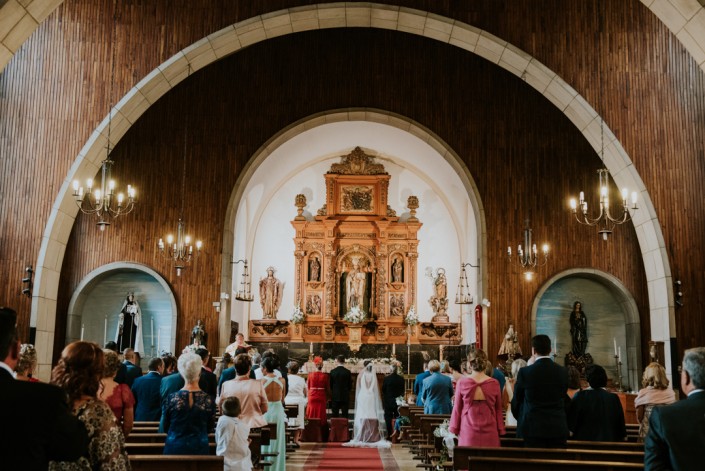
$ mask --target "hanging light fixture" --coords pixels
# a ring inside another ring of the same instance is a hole
[[[191,241],[191,237],[186,234],[184,219],[184,208],[186,173],[187,143],[188,130],[188,121],[186,121],[186,128],[184,134],[184,141],[182,175],[181,200],[181,206],[179,219],[177,224],[176,239],[171,233],[166,236],[167,245],[161,237],[158,242],[158,248],[160,253],[166,259],[173,261],[177,272],[177,276],[180,276],[183,270],[189,265],[193,258],[199,256],[202,246],[202,242],[197,239],[195,255]],[[189,66],[189,77],[191,71]]]
[[[529,226],[529,219],[525,219],[525,228],[523,232],[524,238],[523,242],[524,248],[518,244],[516,263],[524,270],[524,275],[527,281],[532,281],[535,269],[545,265],[547,261],[549,253],[549,245],[544,243],[541,248],[541,252],[542,256],[540,256],[536,245],[532,240],[532,230]],[[507,251],[509,263],[512,263],[512,249],[509,245]]]
[[[579,199],[571,198],[569,202],[570,208],[578,223],[590,226],[598,226],[602,238],[606,241],[616,225],[624,224],[632,219],[628,201],[629,191],[626,187],[621,190],[621,215],[613,216],[610,209],[610,179],[609,170],[603,167],[597,170],[599,182],[599,213],[594,217],[588,214],[588,206],[583,190],[579,194]],[[604,166],[604,121],[600,112],[600,137],[601,141],[600,158]],[[599,25],[595,40],[598,45],[600,57],[604,57],[602,53],[602,42],[599,37],[599,33],[602,29],[603,21],[601,9],[598,21]],[[631,192],[632,211],[637,210],[637,192]],[[603,95],[603,83],[601,70],[599,76],[599,101],[601,102]]]
[[[253,302],[254,297],[251,291],[251,281],[248,267],[248,263],[247,259],[243,259],[239,260],[230,262],[233,264],[244,263],[244,267],[243,272],[241,278],[239,289],[236,293],[235,299],[246,302]]]
[[[113,111],[112,106],[115,70],[115,64],[117,12],[115,10],[113,18],[113,28],[111,44],[112,52],[111,75],[109,97],[110,102],[108,120],[108,132],[106,157],[101,163],[101,180],[95,189],[93,179],[88,179],[86,183],[86,191],[77,179],[73,181],[73,195],[81,213],[97,215],[98,220],[97,224],[103,232],[106,226],[110,225],[110,218],[116,218],[121,215],[125,215],[131,212],[134,208],[136,200],[136,189],[128,184],[126,194],[115,190],[116,184],[112,177],[111,173],[114,162],[110,157],[111,151],[111,124]]]
[[[461,263],[461,270],[458,285],[458,287],[455,298],[455,304],[472,304],[474,300],[469,287],[468,279],[465,267],[468,266],[478,268],[479,266],[472,265],[471,263]]]

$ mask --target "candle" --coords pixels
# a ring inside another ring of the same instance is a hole
[[[554,341],[554,353],[557,353],[557,338],[555,338]]]
[[[622,346],[618,347],[618,361],[621,362],[621,347]]]
[[[106,314],[105,318],[104,327],[104,340],[103,344],[105,345],[107,342],[107,329],[108,319]]]
[[[154,319],[153,317],[150,319],[151,323],[151,331],[150,329],[151,345],[153,348],[154,344]]]
[[[84,324],[82,324],[81,329],[80,340],[83,341],[84,337]]]
[[[614,353],[616,357],[618,354],[618,352],[616,338],[613,338],[614,346]]]
[[[313,351],[313,342],[310,342],[310,352],[312,355]]]
[[[157,334],[157,354],[159,355],[161,351],[160,346],[160,334],[161,330],[159,327]]]
[[[392,354],[394,355],[396,352],[395,346],[396,348],[396,346],[393,342],[392,347]]]

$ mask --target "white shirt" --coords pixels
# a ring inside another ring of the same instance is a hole
[[[219,417],[216,428],[216,455],[224,457],[224,471],[248,471],[252,470],[251,454],[248,441],[250,427],[244,422],[235,417],[231,417],[223,415]]]

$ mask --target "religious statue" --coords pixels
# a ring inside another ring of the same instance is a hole
[[[306,313],[313,315],[320,315],[321,311],[321,299],[319,295],[315,294],[316,295],[310,295],[307,297],[306,308]]]
[[[320,281],[320,263],[317,256],[316,258],[315,256],[310,259],[309,264],[309,281],[315,282]]]
[[[122,306],[119,316],[116,338],[118,350],[122,352],[127,348],[131,348],[136,352],[141,353],[145,353],[143,348],[142,333],[141,310],[139,304],[136,300],[133,292],[129,292]]]
[[[207,343],[208,334],[206,332],[203,323],[200,318],[197,322],[196,326],[192,329],[191,334],[191,343],[194,345],[201,345],[205,347]]]
[[[268,319],[275,319],[281,302],[281,281],[274,277],[275,268],[271,266],[267,268],[267,276],[259,281],[260,293],[260,300],[263,311],[263,318]]]
[[[584,355],[586,351],[586,347],[588,342],[587,337],[587,319],[581,308],[581,303],[577,300],[573,306],[573,310],[570,316],[570,332],[572,340],[572,351],[575,356],[579,357]]]
[[[519,344],[518,338],[518,334],[515,332],[513,324],[510,324],[508,329],[501,344],[498,354],[499,356],[506,355],[512,358],[520,357],[522,354]]]
[[[404,317],[404,293],[396,295],[392,294],[390,297],[390,315],[394,317]]]
[[[448,301],[447,294],[447,281],[444,268],[438,268],[436,272],[436,276],[433,281],[434,295],[428,300],[433,309],[435,315],[432,320],[435,322],[441,321],[446,322],[448,321],[447,310]]]
[[[352,258],[353,268],[348,272],[346,282],[346,291],[347,307],[348,311],[357,306],[362,311],[364,307],[364,297],[366,281],[366,274],[361,269],[359,265],[359,257]]]
[[[402,260],[398,257],[396,257],[392,265],[392,282],[399,283],[403,282],[403,264]]]

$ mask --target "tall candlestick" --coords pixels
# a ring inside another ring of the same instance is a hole
[[[104,346],[107,342],[107,331],[108,319],[106,314],[105,318],[104,327],[104,340],[103,344]]]
[[[81,329],[80,340],[83,341],[84,337],[84,324],[82,324]]]
[[[617,355],[618,353],[616,338],[613,338],[614,346],[614,354]]]
[[[310,342],[310,352],[312,355],[313,351],[313,342]]]

